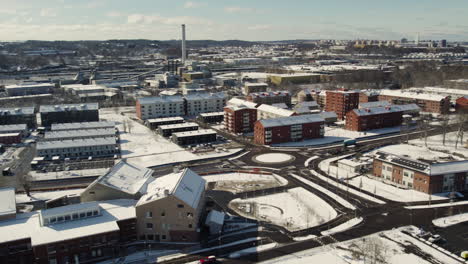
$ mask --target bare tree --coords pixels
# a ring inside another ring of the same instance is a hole
[[[133,129],[133,124],[132,120],[128,120],[127,118],[126,122],[127,122],[128,133],[131,133],[132,127]]]
[[[444,147],[445,145],[446,140],[447,128],[449,123],[449,119],[447,115],[444,115],[443,114],[441,123],[442,129],[443,140],[442,140]]]
[[[464,137],[464,130],[468,128],[468,112],[462,112],[457,115],[457,117],[458,129],[455,144],[455,148],[459,147],[458,146],[458,142],[463,145]]]
[[[125,118],[122,123],[124,132],[126,133],[127,131],[127,121]]]
[[[363,238],[363,239],[350,245],[349,249],[352,251],[352,255],[354,259],[358,260],[362,260],[366,264],[388,264],[387,260],[389,255],[388,249],[384,243],[378,238]]]
[[[27,173],[23,173],[19,175],[18,174],[18,179],[21,186],[22,186],[28,197],[30,197],[30,193],[32,185],[31,186],[32,181],[32,177],[30,173],[29,172]]]

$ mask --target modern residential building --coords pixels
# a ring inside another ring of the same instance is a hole
[[[67,158],[78,158],[101,157],[111,157],[120,152],[114,135],[113,137],[101,138],[95,138],[71,140],[55,141],[42,141],[36,143],[37,156],[49,159],[57,156],[62,159]]]
[[[420,107],[422,112],[427,112],[443,114],[449,113],[451,103],[450,102],[450,97],[441,95],[433,94],[422,93],[412,92],[407,92],[404,90],[380,90],[379,101],[387,100],[393,104],[409,104],[414,103]]]
[[[271,105],[274,104],[283,103],[287,105],[291,105],[291,96],[289,92],[287,91],[276,91],[274,92],[250,93],[250,94],[246,96],[246,100],[258,104],[267,104]]]
[[[138,220],[137,231],[139,240],[174,242],[193,242],[199,239],[200,218],[204,208],[205,186],[205,180],[190,169],[187,168],[181,171],[176,172],[157,178],[147,186],[147,193],[140,198],[136,206],[136,215]]]
[[[165,117],[167,118],[162,118],[150,119],[146,120],[145,123],[150,129],[154,130],[158,128],[159,126],[166,125],[177,124],[184,123],[184,118],[182,117]]]
[[[224,118],[224,112],[212,112],[210,113],[202,113],[196,118],[200,121],[204,123],[218,123],[223,122]]]
[[[186,106],[186,115],[191,116],[196,116],[202,113],[217,112],[223,111],[223,108],[226,104],[226,95],[222,91],[217,93],[201,93],[189,94],[185,96]]]
[[[18,214],[14,219],[0,221],[0,263],[31,263],[46,264],[55,263],[59,264],[72,263],[94,263],[114,257],[119,254],[119,245],[136,240],[135,200],[115,200],[111,201],[82,203],[49,209],[37,212]]]
[[[259,120],[255,123],[254,134],[254,142],[258,144],[267,145],[296,141],[300,141],[308,139],[319,138],[324,137],[324,119],[319,115],[302,115],[300,116],[296,116]]]
[[[52,124],[61,123],[88,122],[99,121],[99,105],[96,103],[86,103],[84,104],[76,104],[54,105],[41,105],[39,110],[41,119],[41,123],[43,127],[51,127]]]
[[[412,189],[430,194],[455,191],[463,191],[468,190],[468,160],[445,162],[436,162],[428,160],[423,160],[413,159],[406,155],[402,155],[380,151],[374,159],[373,166],[373,174],[376,176],[403,186]]]
[[[257,109],[255,108],[248,107],[244,105],[235,106],[233,105],[229,105],[224,108],[224,128],[228,131],[235,134],[252,132],[254,128],[254,125],[257,119]]]
[[[174,124],[170,125],[162,125],[158,127],[158,133],[163,136],[165,137],[169,137],[174,133],[178,132],[191,131],[198,130],[200,126],[196,123],[191,122],[187,122],[187,123]]]
[[[292,110],[298,114],[310,114],[318,111],[320,113],[319,106],[316,101],[304,101],[295,105]]]
[[[359,93],[359,103],[365,103],[378,101],[379,90],[361,90]]]
[[[101,176],[88,186],[80,195],[82,202],[98,201],[102,201],[118,199],[133,199],[137,200],[146,193],[148,184],[155,179],[152,177],[154,173],[152,170],[132,164],[124,160],[122,160],[115,165],[105,174]]]
[[[215,131],[211,129],[202,129],[200,130],[190,131],[173,133],[171,139],[173,142],[177,144],[182,146],[191,145],[195,145],[214,142],[217,140],[217,136],[216,131]]]
[[[32,95],[43,94],[47,94],[51,93],[51,92],[55,86],[55,84],[51,83],[36,83],[32,84],[27,84],[11,85],[7,85],[5,86],[5,90],[8,96],[19,96]]]
[[[338,119],[343,120],[348,112],[354,109],[358,108],[359,102],[359,91],[350,91],[338,90],[336,91],[326,91],[326,102],[325,111],[329,112],[332,111],[337,114]]]
[[[403,111],[400,107],[396,106],[388,106],[384,107],[379,107],[360,109],[355,109],[348,112],[346,116],[346,122],[345,126],[347,130],[356,131],[365,131],[375,129],[398,126],[402,124],[403,117]]]
[[[28,128],[32,128],[36,127],[36,121],[35,108],[33,107],[24,107],[22,108],[0,108],[0,125],[17,124],[27,124]]]
[[[116,136],[116,132],[115,128],[101,128],[99,129],[80,129],[74,130],[52,131],[46,131],[44,135],[44,141],[59,141],[68,140],[83,139],[100,138],[104,138]]]
[[[265,104],[261,104],[257,109],[257,118],[258,120],[265,119],[276,118],[293,116],[297,115],[297,113],[291,110],[281,108],[270,105]]]
[[[178,95],[170,96],[149,97],[141,98],[137,99],[136,104],[136,113],[138,118],[144,120],[156,118],[168,117],[185,116],[185,102],[183,97]]]
[[[244,94],[247,95],[254,93],[266,92],[268,87],[268,84],[266,83],[257,83],[248,82],[244,83]]]
[[[28,136],[29,132],[26,124],[11,124],[9,125],[0,125],[0,134],[17,133],[18,133],[22,136],[20,137],[24,137]]]
[[[111,121],[99,121],[95,122],[88,122],[66,123],[60,123],[52,124],[51,127],[51,131],[65,131],[78,130],[99,129],[103,129],[114,128],[114,130],[116,126],[115,122]]]
[[[359,105],[359,109],[373,108],[376,107],[384,107],[392,105],[391,102],[387,101],[373,101],[369,102],[360,102]]]

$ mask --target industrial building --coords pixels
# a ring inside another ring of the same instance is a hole
[[[17,133],[0,133],[0,144],[3,144],[8,145],[21,143],[22,139],[21,133],[15,132]]]
[[[67,158],[78,158],[101,157],[112,157],[120,152],[115,137],[108,137],[106,138],[100,138],[80,139],[74,140],[52,141],[46,141],[38,142],[36,146],[37,156],[46,158],[47,160],[57,156],[62,159]]]
[[[270,104],[268,105],[283,103],[287,105],[291,105],[291,96],[289,92],[287,91],[274,91],[276,92],[271,92],[251,93],[246,96],[246,100],[257,104]]]
[[[269,82],[277,86],[291,84],[302,84],[319,83],[321,79],[321,74],[316,74],[313,73],[309,74],[271,74],[267,76],[267,82]]]
[[[345,126],[347,130],[358,131],[365,131],[375,129],[398,126],[402,124],[403,118],[403,111],[399,106],[392,106],[357,109],[348,112],[346,116],[346,124]]]
[[[182,146],[189,145],[195,145],[214,142],[217,140],[217,136],[216,131],[215,131],[211,129],[202,129],[200,130],[190,131],[173,133],[171,139],[173,142],[177,144]]]
[[[8,96],[21,96],[30,95],[47,94],[51,93],[51,92],[55,86],[55,84],[51,83],[35,83],[33,84],[32,84],[9,85],[5,86],[5,90]]]
[[[255,123],[254,134],[254,142],[263,145],[268,145],[288,142],[305,140],[307,139],[320,138],[324,136],[324,119],[319,115],[304,115],[300,116],[296,116],[281,118],[276,118],[263,120],[259,120]]]
[[[61,123],[88,122],[92,122],[99,121],[99,105],[96,103],[88,103],[84,104],[75,104],[53,105],[41,105],[39,111],[41,119],[41,123],[43,127],[51,127],[52,124]]]
[[[36,127],[36,119],[35,108],[33,107],[24,107],[22,108],[0,108],[0,125],[19,124],[27,124],[28,128],[32,128]]]
[[[354,109],[358,108],[359,102],[359,92],[355,91],[349,91],[340,90],[336,91],[326,91],[326,100],[325,111],[329,112],[334,111],[337,115],[338,119],[343,120],[348,112]]]
[[[224,128],[228,131],[235,134],[252,132],[254,128],[254,125],[257,120],[257,109],[255,108],[248,107],[244,105],[235,106],[233,105],[229,105],[224,108]]]
[[[374,159],[373,166],[373,175],[381,178],[404,186],[404,187],[430,194],[437,193],[468,190],[468,160],[444,162],[438,162],[434,161],[413,159],[410,157],[387,152],[379,151]]]
[[[150,129],[154,130],[158,128],[159,126],[166,125],[177,124],[184,123],[184,118],[182,117],[166,117],[168,118],[163,118],[149,119],[145,121],[145,123]]]
[[[186,122],[188,123],[183,123],[167,125],[162,125],[158,127],[158,133],[163,136],[166,137],[170,137],[173,133],[180,132],[197,130],[199,129],[199,125],[195,123],[191,122]]]
[[[0,125],[0,134],[17,133],[18,133],[22,136],[20,137],[25,137],[29,135],[28,129],[26,124],[13,124],[11,125]]]

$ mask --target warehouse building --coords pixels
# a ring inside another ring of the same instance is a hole
[[[48,141],[38,142],[36,146],[37,156],[46,158],[47,160],[57,156],[62,159],[67,158],[78,158],[101,157],[112,157],[120,152],[115,137],[108,137],[106,138],[102,138],[80,139],[74,140],[52,141]]]
[[[337,115],[338,119],[343,120],[348,112],[354,109],[358,108],[359,102],[359,92],[355,91],[348,91],[341,90],[337,91],[326,91],[326,100],[325,111],[329,112],[334,111]]]
[[[191,122],[187,122],[187,123],[174,124],[170,125],[163,125],[158,127],[158,133],[163,136],[165,137],[169,137],[174,133],[178,132],[191,131],[197,130],[199,129],[199,125],[195,123]]]
[[[305,140],[307,139],[320,138],[324,136],[324,119],[319,115],[304,115],[300,116],[294,116],[290,117],[259,120],[255,123],[254,134],[254,142],[263,145],[268,145],[288,142]]]
[[[87,122],[67,123],[62,123],[52,124],[51,129],[53,131],[60,131],[75,130],[96,129],[100,129],[115,128],[115,122],[111,121],[99,121],[95,122]]]
[[[46,131],[44,137],[44,141],[54,141],[73,140],[77,139],[100,138],[104,138],[116,136],[116,132],[115,128],[101,128],[99,129],[80,129],[74,130],[52,131]]]
[[[173,133],[171,138],[173,142],[177,144],[182,146],[191,145],[195,145],[215,142],[217,139],[217,135],[215,131],[211,129],[201,129],[203,130],[190,131]]]
[[[13,85],[9,85],[5,86],[5,90],[8,96],[21,96],[30,95],[47,94],[51,93],[51,92],[55,86],[55,84],[51,83],[36,83],[34,84],[27,84]]]
[[[379,151],[374,159],[373,166],[373,174],[376,176],[403,186],[409,188],[429,194],[456,191],[464,191],[468,190],[468,160],[445,162],[440,162],[425,160],[413,159],[405,155],[401,155],[394,153]]]
[[[247,94],[246,100],[257,104],[270,104],[268,105],[283,103],[287,105],[291,105],[291,96],[289,92],[287,91],[275,91],[277,92],[272,92],[252,93],[248,95]]]
[[[312,73],[310,74],[271,74],[267,76],[267,82],[271,82],[273,84],[277,86],[288,84],[302,84],[319,83],[321,80],[321,74],[316,74]]]
[[[88,122],[99,121],[99,105],[96,103],[87,103],[85,104],[75,104],[53,105],[44,105],[40,106],[40,111],[41,122],[43,127],[51,127],[52,124],[61,123]]]
[[[19,124],[27,124],[28,128],[32,128],[36,127],[36,119],[35,108],[33,107],[24,107],[22,108],[0,108],[0,125]]]
[[[150,129],[154,130],[158,128],[159,126],[166,125],[177,124],[184,123],[184,118],[182,117],[165,117],[167,118],[162,118],[150,119],[146,120],[145,123]]]

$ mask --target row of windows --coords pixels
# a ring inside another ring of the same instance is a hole
[[[44,225],[59,223],[86,218],[92,217],[94,216],[98,216],[99,214],[98,210],[91,210],[93,211],[89,211],[77,213],[68,214],[59,216],[55,216],[47,218],[44,218]]]

